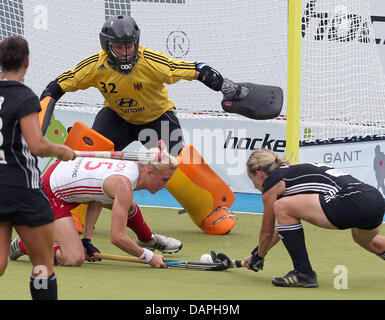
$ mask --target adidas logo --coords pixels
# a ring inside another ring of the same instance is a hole
[[[101,64],[98,68],[98,70],[106,70],[107,68],[103,65],[105,64]]]

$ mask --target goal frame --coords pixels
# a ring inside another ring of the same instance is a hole
[[[302,0],[288,0],[288,62],[287,85],[287,107],[286,130],[286,156],[289,157],[292,163],[299,163],[300,117],[300,94],[301,72],[301,34],[302,12]]]

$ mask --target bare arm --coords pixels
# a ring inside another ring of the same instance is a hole
[[[103,187],[107,194],[115,199],[112,208],[112,214],[110,238],[112,243],[124,251],[133,256],[139,257],[146,251],[136,244],[126,233],[126,228],[128,215],[133,199],[133,192],[131,183],[127,178],[119,175],[111,176],[105,180]],[[159,268],[162,267],[166,267],[163,261],[163,256],[156,254],[154,254],[150,262],[151,267]]]
[[[84,238],[91,239],[93,234],[94,227],[98,218],[103,207],[103,204],[97,201],[93,201],[88,204],[85,220],[84,230],[83,234]]]
[[[259,234],[258,251],[258,256],[264,257],[268,251],[271,247],[271,243],[273,239],[275,227],[275,218],[273,209],[273,205],[277,198],[277,194],[273,191],[274,187],[262,196],[264,208],[262,223]]]
[[[268,251],[273,247],[280,241],[280,237],[279,237],[277,229],[275,228],[273,237],[271,241],[270,245],[268,249]]]
[[[67,146],[58,144],[51,143],[47,139],[43,137],[40,126],[38,118],[38,113],[34,112],[25,116],[20,120],[20,124],[23,135],[26,142],[30,150],[34,155],[42,157],[50,157],[55,156],[62,160],[71,160],[75,158],[75,155],[72,149]]]
[[[282,194],[285,190],[285,184],[282,180],[275,185],[265,193],[263,195],[264,212],[263,217],[262,223],[259,235],[258,254],[263,257],[279,240],[278,234],[275,227],[274,203],[276,202],[278,196]]]
[[[264,257],[267,253],[280,239],[277,231],[275,227],[275,218],[273,206],[278,196],[284,192],[285,186],[284,182],[280,181],[263,195],[262,200],[263,198],[264,210],[262,222],[259,234],[258,253],[259,257]],[[248,263],[251,256],[247,256],[242,262],[248,267]]]

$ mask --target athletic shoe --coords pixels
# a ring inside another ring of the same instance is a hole
[[[21,250],[19,246],[19,244],[21,240],[19,236],[13,240],[12,241],[10,246],[9,255],[10,260],[16,260],[20,257],[24,255],[24,254]]]
[[[178,240],[173,238],[164,236],[156,233],[152,233],[152,237],[150,241],[148,242],[144,242],[137,240],[137,244],[142,247],[150,250],[153,251],[156,249],[164,253],[173,253],[177,252],[181,249],[183,245],[182,245],[181,241]]]
[[[313,270],[312,274],[305,274],[298,271],[297,270],[293,270],[288,273],[284,276],[279,278],[276,278],[272,279],[272,283],[276,286],[287,287],[303,287],[305,288],[318,287],[317,276],[315,272]]]

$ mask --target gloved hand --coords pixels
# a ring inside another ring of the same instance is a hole
[[[226,78],[224,78],[221,89],[221,91],[226,99],[240,100],[246,97],[249,92],[249,90],[246,86],[235,83],[232,81]]]
[[[264,258],[259,256],[258,253],[258,245],[251,253],[251,257],[248,264],[249,264],[249,266],[253,271],[258,272],[258,271],[263,269],[264,263]]]
[[[98,260],[99,261],[101,261],[101,259],[97,259],[94,257],[94,253],[96,252],[100,253],[99,249],[98,249],[91,243],[91,239],[86,238],[82,238],[84,239],[81,239],[84,249],[85,249],[86,257],[85,257],[87,261],[94,262]]]
[[[231,259],[225,254],[224,253],[220,253],[216,254],[215,251],[211,251],[210,254],[212,259],[214,263],[221,263],[227,268],[231,268],[232,266],[233,268]]]

